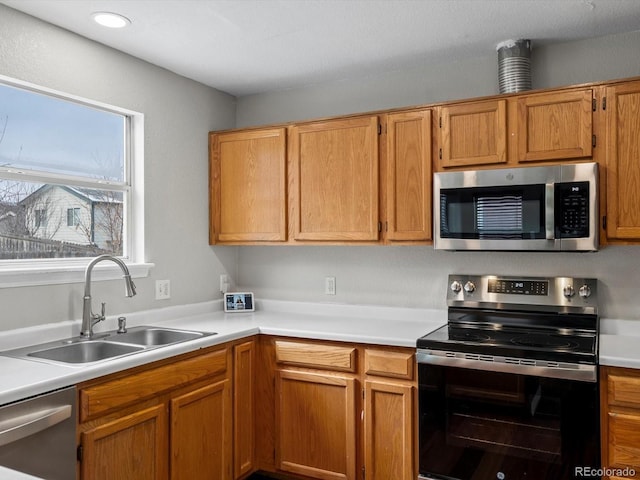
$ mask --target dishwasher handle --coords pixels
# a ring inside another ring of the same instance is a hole
[[[62,406],[45,409],[23,415],[0,422],[0,447],[14,442],[43,431],[60,423],[69,418],[72,412],[72,405],[64,405]]]

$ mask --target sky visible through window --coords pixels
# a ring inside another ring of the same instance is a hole
[[[15,260],[39,258],[61,258],[95,256],[104,253],[122,255],[126,250],[126,239],[123,235],[129,196],[125,166],[126,154],[125,147],[129,125],[127,115],[94,106],[83,102],[0,83],[0,260]]]
[[[124,133],[125,116],[49,96],[0,84],[0,166],[35,170],[119,181],[123,181]]]

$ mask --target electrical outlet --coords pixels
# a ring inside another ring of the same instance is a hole
[[[155,285],[155,296],[156,300],[169,299],[170,297],[170,280],[156,280]]]
[[[228,275],[224,274],[221,274],[220,276],[219,283],[220,281],[220,286],[219,288],[221,293],[226,294],[229,288],[229,284]]]
[[[335,277],[330,276],[332,277],[325,277],[325,292],[323,292],[327,295],[336,295],[336,281]]]

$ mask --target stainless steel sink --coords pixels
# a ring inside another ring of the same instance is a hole
[[[105,339],[106,342],[114,342],[147,346],[159,346],[196,339],[210,334],[204,332],[183,330],[152,327],[136,327],[131,329],[126,333],[113,335]]]
[[[118,333],[114,331],[96,334],[92,340],[88,340],[78,337],[0,352],[0,355],[40,361],[79,365],[108,360],[155,349],[170,345],[215,335],[215,332],[207,332],[147,326],[132,327],[125,333]]]
[[[27,353],[27,356],[67,363],[71,363],[76,364],[93,362],[121,356],[143,350],[145,349],[140,346],[115,343],[110,343],[103,341],[83,341],[45,349],[33,352]]]

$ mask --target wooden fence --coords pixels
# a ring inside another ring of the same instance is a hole
[[[95,256],[108,252],[96,246],[78,244],[53,240],[7,235],[0,235],[0,259],[19,259],[52,258],[85,257]]]

